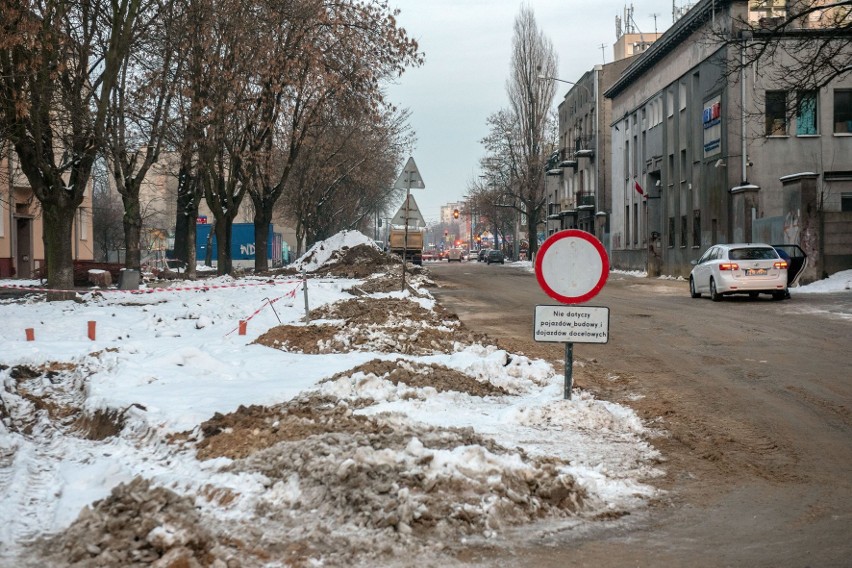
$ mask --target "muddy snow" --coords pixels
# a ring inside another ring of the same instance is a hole
[[[214,278],[201,283],[175,281],[160,289],[153,282],[137,294],[108,289],[82,293],[76,302],[46,302],[41,292],[2,301],[3,321],[0,367],[0,565],[215,567],[408,565],[463,565],[462,552],[471,542],[504,547],[507,529],[537,522],[593,523],[644,507],[656,492],[647,482],[659,474],[660,457],[647,441],[654,435],[631,410],[578,391],[571,401],[562,400],[562,377],[546,362],[497,348],[485,337],[473,333],[434,300],[427,270],[410,271],[404,292],[400,262],[380,251],[361,233],[346,232],[314,246],[296,265],[298,272],[263,278]],[[87,336],[95,321],[96,339]],[[310,310],[305,313],[305,286]]]

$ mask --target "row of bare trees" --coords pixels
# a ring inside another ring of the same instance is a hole
[[[147,173],[165,152],[175,156],[178,196],[174,254],[188,264],[190,277],[195,275],[195,223],[202,198],[214,215],[219,273],[231,272],[230,245],[231,226],[246,195],[254,213],[257,251],[265,251],[272,214],[281,201],[299,233],[300,244],[357,223],[361,218],[385,209],[396,168],[411,140],[406,115],[383,100],[383,84],[423,61],[416,43],[397,24],[394,12],[381,0],[0,0],[0,132],[14,152],[42,208],[49,287],[66,289],[73,285],[72,224],[98,159],[105,159],[122,200],[127,267],[139,268],[143,216],[139,193]],[[267,269],[267,255],[259,253],[255,269]]]

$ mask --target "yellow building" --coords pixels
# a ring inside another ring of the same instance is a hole
[[[45,265],[45,257],[43,237],[43,218],[39,201],[35,197],[27,180],[19,168],[15,154],[8,151],[8,146],[0,147],[0,278],[30,278]],[[77,211],[73,231],[72,256],[74,260],[93,260],[92,185],[90,181],[85,193],[83,202]]]

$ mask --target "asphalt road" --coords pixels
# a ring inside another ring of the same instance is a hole
[[[575,384],[602,398],[632,407],[648,424],[664,432],[652,441],[664,456],[665,477],[654,482],[665,495],[646,510],[600,521],[582,530],[570,524],[562,528],[532,526],[509,536],[510,546],[466,551],[464,557],[471,565],[548,567],[555,566],[636,567],[683,566],[852,567],[852,291],[830,294],[795,294],[791,300],[728,298],[719,303],[690,298],[686,281],[641,278],[612,272],[602,292],[585,305],[610,307],[610,340],[606,345],[574,344]],[[505,349],[549,359],[561,370],[563,345],[532,342],[534,305],[557,303],[544,295],[530,270],[474,262],[452,263],[426,264],[438,286],[432,293],[470,328],[487,334]]]

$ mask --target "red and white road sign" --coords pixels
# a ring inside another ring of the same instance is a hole
[[[547,295],[560,302],[567,304],[582,303],[596,296],[604,286],[608,277],[609,269],[608,256],[601,242],[591,234],[581,230],[572,229],[560,231],[549,237],[543,244],[536,258],[535,273],[540,286]]]

